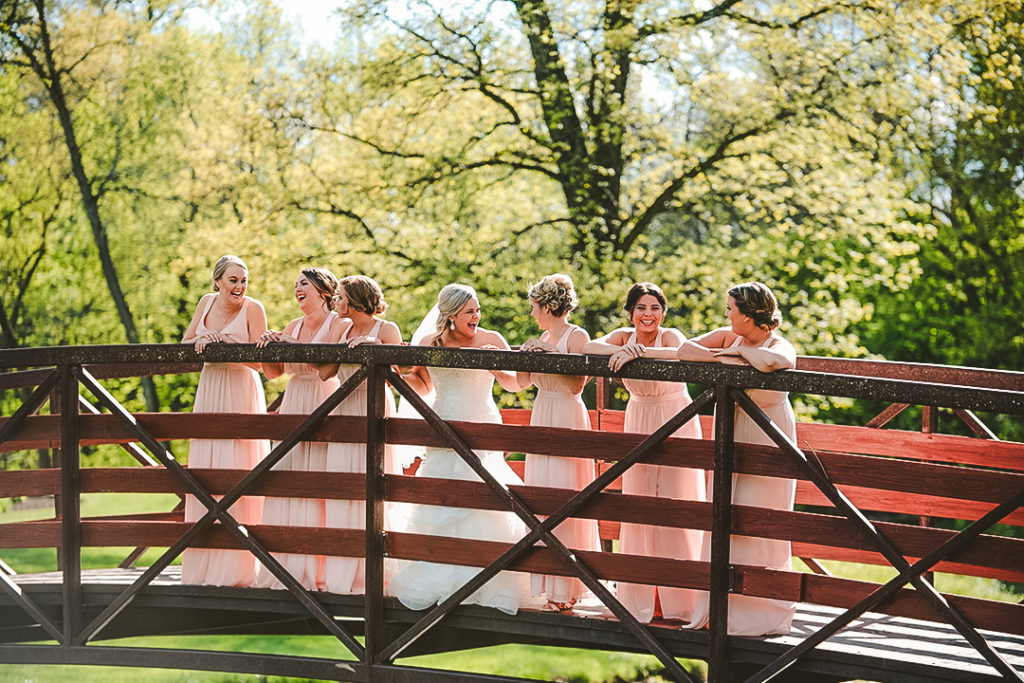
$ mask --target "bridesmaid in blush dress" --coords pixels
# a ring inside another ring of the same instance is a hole
[[[544,332],[539,339],[528,339],[520,349],[529,352],[580,353],[590,338],[585,330],[568,322],[569,315],[577,306],[577,297],[571,277],[563,274],[548,275],[530,288],[531,315]],[[523,386],[536,385],[538,389],[531,416],[531,425],[589,430],[592,422],[580,395],[588,377],[519,372],[518,379]],[[527,454],[524,478],[526,485],[563,488],[578,491],[592,482],[595,476],[594,459]],[[548,596],[547,610],[569,610],[588,591],[578,578],[536,574],[531,577],[531,591],[534,596]],[[592,519],[568,518],[555,529],[556,536],[568,547],[575,550],[596,551],[600,549],[597,521]]]
[[[660,327],[668,308],[665,296],[659,287],[651,283],[636,283],[629,290],[624,307],[633,326],[618,329],[587,344],[584,353],[611,355],[610,365],[615,371],[631,360],[662,350],[673,354],[685,338],[677,329]],[[685,382],[624,379],[623,383],[630,394],[624,418],[624,432],[651,434],[691,402]],[[621,525],[619,551],[627,554],[695,561],[700,558],[704,534],[701,530],[627,523]],[[622,493],[698,501],[706,501],[706,490],[703,470],[645,464],[634,464],[623,476]],[[617,597],[640,622],[650,622],[659,610],[665,619],[691,621],[699,593],[689,589],[629,583],[619,583]],[[674,433],[674,437],[701,438],[700,422],[695,417]]]
[[[324,341],[338,315],[331,309],[337,278],[328,269],[313,267],[302,268],[294,288],[294,295],[303,315],[290,321],[282,332],[267,330],[256,343],[258,348],[272,343],[318,343]],[[271,379],[287,373],[290,377],[280,408],[280,414],[308,415],[339,387],[337,378],[321,379],[316,366],[304,363],[263,363],[263,373]],[[324,503],[323,499],[269,497],[264,500],[262,524],[269,525],[313,527],[324,527]],[[274,471],[326,471],[327,443],[303,442],[298,444],[273,467]],[[316,590],[322,586],[322,555],[274,553],[274,557],[307,589]],[[283,588],[283,584],[265,567],[259,566],[255,586],[260,587]]]
[[[730,325],[710,332],[683,343],[677,351],[677,357],[682,360],[731,364],[751,366],[763,372],[795,368],[796,354],[794,347],[776,332],[782,320],[776,297],[769,287],[757,281],[735,285],[728,291],[726,311]],[[753,636],[789,633],[795,607],[794,602],[738,595],[729,595],[728,634]],[[744,474],[733,474],[732,502],[736,504],[783,510],[793,510],[796,480]],[[730,540],[730,563],[791,570],[791,546],[789,541],[733,535]],[[796,442],[795,417],[786,392],[753,389],[746,392],[781,431]],[[774,444],[742,409],[735,408],[734,439],[738,443]],[[708,593],[703,593],[691,626],[702,627],[708,622],[709,602]],[[705,561],[710,558],[710,542],[703,553]]]
[[[202,297],[183,339],[183,343],[193,343],[200,354],[211,343],[254,343],[266,329],[266,316],[261,303],[246,296],[248,272],[244,263],[237,256],[225,255],[218,260],[213,271],[213,293]],[[259,364],[227,363],[205,363],[200,376],[193,413],[266,413],[265,396],[258,372]],[[182,583],[249,587],[255,578],[256,559],[248,550],[185,549],[182,558]],[[189,449],[189,467],[251,470],[267,453],[268,445],[265,440],[232,440],[192,439]],[[241,524],[256,524],[260,522],[262,498],[243,495],[228,511]],[[186,496],[185,522],[197,522],[208,510],[192,496]]]
[[[367,343],[402,344],[401,334],[397,324],[377,317],[388,308],[378,284],[371,278],[359,275],[342,278],[337,288],[334,304],[339,315],[347,318],[336,341],[351,347]],[[326,556],[324,566],[324,590],[339,594],[365,594],[365,560],[361,557]],[[365,440],[345,443],[330,443],[327,448],[327,472],[366,473]],[[325,527],[330,528],[365,529],[366,507],[364,500],[326,500]],[[333,415],[366,416],[367,393],[365,381],[334,410]],[[343,364],[320,366],[320,375],[344,383],[360,366]],[[384,469],[387,474],[402,474],[394,462],[392,447],[386,445]],[[385,416],[395,413],[395,400],[390,390],[385,390]],[[390,569],[390,563],[386,563],[386,574]],[[385,526],[389,515],[385,511]]]

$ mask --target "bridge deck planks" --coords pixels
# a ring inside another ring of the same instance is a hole
[[[869,613],[800,661],[798,670],[824,677],[923,683],[937,680],[986,683],[1002,679],[949,625]],[[278,590],[180,585],[180,567],[172,566],[159,575],[112,624],[106,638],[139,632],[139,624],[149,624],[146,632],[243,633],[282,634],[322,632],[290,595]],[[420,652],[452,649],[455,642],[465,647],[472,632],[477,634],[472,646],[510,642],[520,642],[615,650],[641,650],[633,637],[599,605],[588,605],[568,614],[525,609],[515,616],[476,606],[461,607],[417,645]],[[791,633],[785,637],[733,638],[733,661],[739,665],[765,664],[788,647],[796,644],[841,611],[820,605],[800,604]],[[83,595],[89,609],[99,610],[141,574],[143,569],[109,569],[83,570]],[[708,632],[680,629],[678,623],[655,622],[655,632],[675,656],[701,659],[706,651]],[[48,612],[60,613],[61,572],[13,576],[29,597]],[[316,595],[336,616],[347,617],[354,633],[361,633],[362,599],[357,596]],[[1024,636],[985,632],[987,639],[1019,670],[1024,671]],[[0,597],[0,623],[24,632],[25,616],[6,593]],[[386,616],[394,635],[420,615],[388,600]],[[11,640],[3,636],[6,629],[0,626],[0,640]],[[6,648],[0,646],[0,662]]]

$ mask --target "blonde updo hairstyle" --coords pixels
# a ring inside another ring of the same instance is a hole
[[[468,285],[453,283],[447,285],[440,290],[437,301],[438,311],[435,335],[431,342],[431,346],[442,346],[441,339],[444,332],[449,327],[449,319],[459,313],[471,299],[476,298],[476,291]]]
[[[217,281],[223,277],[227,269],[232,265],[239,266],[248,273],[247,265],[238,257],[230,254],[220,257],[216,262],[212,272],[213,288],[214,293],[220,291]]]
[[[372,278],[362,275],[355,275],[342,278],[339,285],[344,290],[349,306],[361,312],[371,315],[378,315],[385,312],[388,306],[385,301],[383,293],[379,285]]]
[[[557,273],[545,277],[528,289],[528,297],[539,306],[545,308],[554,316],[560,318],[577,308],[578,300],[572,279],[567,274]]]
[[[326,310],[330,311],[333,307],[333,297],[338,284],[338,279],[330,270],[320,267],[307,267],[300,270],[302,275],[306,277],[313,286],[317,293],[320,297]]]
[[[782,317],[776,296],[768,286],[759,282],[748,282],[735,285],[728,290],[728,295],[732,297],[739,312],[751,318],[759,328],[770,331],[778,328],[782,321]]]

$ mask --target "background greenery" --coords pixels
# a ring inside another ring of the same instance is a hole
[[[290,291],[299,267],[314,264],[377,278],[389,298],[391,316],[408,336],[444,283],[463,280],[479,289],[486,323],[516,344],[537,333],[523,294],[529,283],[552,271],[570,272],[580,288],[579,322],[596,335],[621,325],[620,301],[630,281],[660,282],[670,298],[669,322],[691,336],[723,323],[723,290],[736,281],[763,279],[778,292],[786,318],[781,331],[804,353],[1024,370],[1024,100],[1021,96],[1022,10],[1021,0],[852,0],[617,0],[456,2],[337,0],[337,41],[327,46],[306,42],[273,0],[5,0],[0,15],[0,348],[62,344],[178,341],[221,253],[237,253],[250,264],[250,294],[262,301],[277,329],[298,313]],[[189,410],[196,377],[185,375],[109,384],[132,409]],[[803,417],[861,423],[877,405],[794,396]],[[33,467],[49,463],[46,451],[0,455],[0,468]],[[1024,439],[1021,420],[984,415],[1000,438]],[[121,450],[85,449],[86,465],[123,462]],[[9,415],[21,396],[0,393],[0,413]],[[894,424],[917,429],[921,415],[909,409]],[[944,417],[944,431],[963,429]]]

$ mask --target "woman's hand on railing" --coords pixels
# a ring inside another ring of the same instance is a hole
[[[361,345],[378,345],[382,343],[380,339],[374,336],[366,335],[362,335],[352,339],[347,342],[348,347],[351,348]]]
[[[520,351],[537,352],[542,352],[553,353],[558,351],[557,347],[549,343],[539,339],[535,339],[531,338],[524,342],[520,347]]]
[[[275,330],[269,329],[262,333],[255,343],[256,348],[264,348],[271,343],[285,342],[286,343],[298,343],[298,339]]]
[[[613,371],[618,371],[625,365],[635,359],[643,357],[646,348],[643,344],[635,343],[624,345],[610,356],[609,361],[609,368]]]
[[[196,338],[195,347],[196,352],[201,354],[207,346],[208,344],[218,342],[223,342],[223,336],[218,332],[211,332]]]

